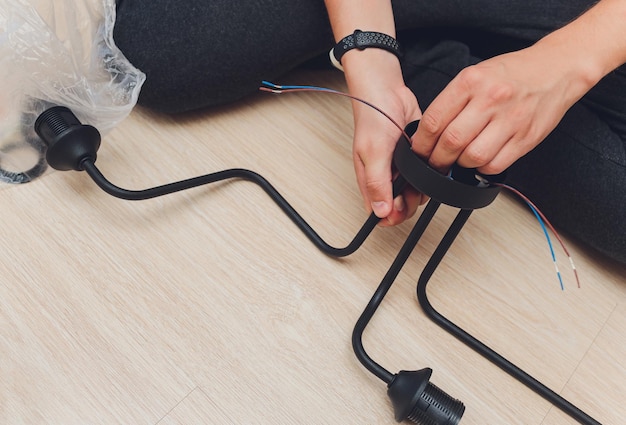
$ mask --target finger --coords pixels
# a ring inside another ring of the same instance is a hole
[[[467,168],[477,168],[485,166],[490,163],[503,148],[512,138],[515,133],[515,131],[501,121],[492,121],[471,141],[459,156],[456,162],[461,166]]]
[[[491,161],[483,166],[478,167],[478,171],[486,175],[493,175],[501,173],[511,166],[516,161],[530,151],[535,144],[521,142],[518,136],[514,136],[508,141],[504,145],[498,152]]]
[[[364,166],[358,155],[353,151],[353,158],[355,173],[359,190],[364,203],[365,210],[372,211],[370,206],[371,202],[368,197],[365,188],[365,171]]]
[[[381,219],[380,225],[384,227],[397,225],[401,223],[406,220],[407,216],[407,207],[405,197],[401,194],[393,199],[392,208],[391,212],[382,220]]]
[[[417,130],[412,139],[412,146],[414,151],[420,156],[424,158],[429,158],[438,141],[440,136],[452,121],[467,105],[469,101],[469,91],[461,89],[462,84],[458,84],[455,78],[433,101],[429,107],[424,112]]]
[[[391,213],[383,220],[379,224],[383,227],[394,226],[400,224],[413,216],[416,212],[419,206],[427,201],[428,198],[424,195],[411,188],[405,190],[402,194],[395,198],[393,203],[394,207]]]
[[[419,206],[425,203],[428,198],[423,194],[419,192],[412,188],[411,188],[404,191],[404,197],[406,205],[406,219],[411,218],[416,212]]]
[[[454,164],[469,145],[486,129],[490,122],[490,116],[486,114],[478,108],[472,106],[471,102],[464,110],[460,112],[442,133],[428,159],[430,165],[434,168],[442,172],[446,172],[452,164]]]
[[[359,185],[364,197],[369,203],[369,208],[380,218],[385,218],[393,211],[392,187],[391,154],[385,153],[380,155],[371,154],[366,157],[359,155],[359,159],[362,165],[361,177]]]

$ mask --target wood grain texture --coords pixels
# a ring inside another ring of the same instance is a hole
[[[384,384],[368,373],[355,358],[349,341],[354,324],[396,255],[416,219],[395,228],[377,228],[355,255],[339,260],[322,255],[256,185],[236,179],[148,201],[130,202],[114,199],[99,190],[83,172],[53,172],[25,186],[0,188],[2,247],[0,265],[0,424],[390,424],[395,423]],[[560,291],[545,240],[533,216],[515,199],[503,194],[489,207],[474,213],[434,276],[429,291],[433,304],[443,313],[606,425],[621,425],[626,413],[624,400],[626,344],[626,271],[567,239],[581,276],[582,288],[577,289],[566,258],[557,251],[567,290]],[[334,245],[346,245],[366,218],[352,171],[351,150],[352,119],[348,100],[317,94],[281,95],[261,94],[236,106],[175,117],[165,116],[137,108],[128,119],[104,138],[97,165],[113,182],[135,190],[232,167],[249,168],[265,176],[324,238]],[[364,342],[369,354],[389,370],[434,368],[433,382],[468,406],[461,424],[572,424],[572,420],[430,322],[416,303],[415,287],[419,274],[456,211],[445,206],[437,215],[365,333]],[[319,72],[289,75],[283,82],[343,86],[340,74]]]

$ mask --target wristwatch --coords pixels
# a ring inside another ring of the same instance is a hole
[[[399,58],[403,57],[399,42],[393,37],[383,33],[371,31],[362,31],[358,29],[353,33],[340,40],[330,51],[330,59],[334,66],[343,71],[341,64],[341,59],[345,53],[355,48],[361,50],[368,48],[379,48],[391,52]]]

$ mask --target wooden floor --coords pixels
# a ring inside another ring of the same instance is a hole
[[[147,201],[131,202],[114,199],[97,188],[84,172],[53,172],[26,185],[0,188],[2,247],[0,258],[0,424],[395,424],[385,384],[364,369],[354,356],[350,343],[353,326],[398,252],[415,219],[396,228],[377,228],[359,251],[340,261],[319,252],[257,185],[237,179]],[[433,304],[444,314],[604,424],[623,425],[626,417],[626,268],[604,260],[566,238],[580,274],[582,287],[578,290],[566,256],[555,246],[566,289],[560,290],[545,238],[534,216],[520,203],[504,193],[489,207],[475,212],[434,276],[429,290]],[[115,183],[134,190],[233,167],[249,168],[265,176],[322,236],[336,246],[347,244],[366,218],[351,167],[352,119],[347,99],[319,94],[261,95],[229,108],[177,117],[163,116],[139,109],[104,138],[97,165]],[[466,404],[462,425],[577,423],[436,326],[421,312],[414,289],[421,270],[456,211],[446,206],[438,213],[365,333],[364,344],[370,356],[392,372],[432,367],[432,382]],[[284,79],[281,83],[322,84],[343,88],[339,74],[300,73]]]

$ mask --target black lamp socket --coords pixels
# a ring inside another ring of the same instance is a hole
[[[432,372],[429,367],[418,371],[400,371],[394,378],[388,386],[388,394],[394,407],[395,419],[399,422],[409,420],[419,425],[457,425],[461,419],[465,409],[462,402],[453,398],[434,385],[429,382]]]
[[[35,131],[47,146],[46,160],[51,167],[58,170],[71,170],[82,171],[81,163],[86,159],[90,159],[95,162],[97,153],[101,140],[101,135],[95,127],[82,124],[69,108],[56,105],[40,114],[35,123]]]

